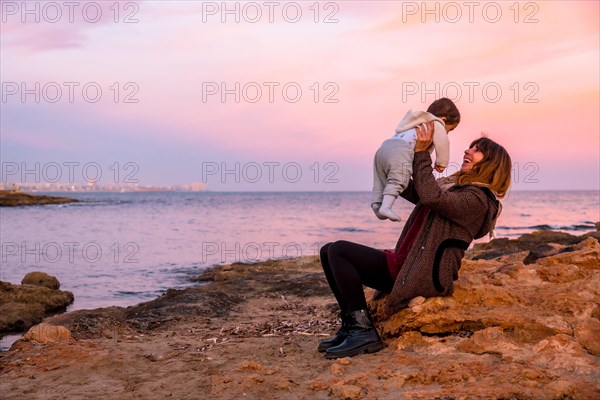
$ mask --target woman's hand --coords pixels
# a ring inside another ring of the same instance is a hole
[[[417,133],[415,148],[415,152],[426,151],[433,142],[434,121],[430,121],[432,122],[420,124],[415,128]]]

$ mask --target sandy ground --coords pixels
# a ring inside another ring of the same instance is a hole
[[[386,337],[387,348],[377,353],[329,361],[316,350],[319,341],[337,331],[336,306],[315,256],[299,259],[272,261],[251,265],[235,264],[214,269],[202,276],[209,283],[181,291],[171,290],[158,299],[132,307],[77,311],[54,317],[45,322],[68,327],[72,334],[72,339],[43,344],[32,341],[19,341],[0,357],[0,394],[4,399],[345,399],[600,399],[599,358],[583,351],[582,358],[564,367],[573,369],[573,379],[563,379],[560,373],[552,372],[552,365],[545,366],[490,351],[459,350],[473,338],[473,332],[458,329],[454,332],[439,334],[408,331],[397,337]]]

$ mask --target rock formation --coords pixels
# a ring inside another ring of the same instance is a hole
[[[79,200],[67,197],[62,197],[42,195],[33,195],[20,192],[13,192],[5,190],[0,190],[0,207],[19,206],[41,205],[54,204],[62,204],[79,202]]]
[[[65,310],[68,305],[73,302],[74,296],[72,292],[58,290],[60,283],[56,278],[41,272],[33,272],[26,275],[22,285],[14,285],[10,283],[0,281],[0,333],[18,332],[26,330],[34,325],[39,323],[47,316]]]

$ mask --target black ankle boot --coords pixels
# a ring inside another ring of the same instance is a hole
[[[347,337],[349,333],[350,329],[351,321],[351,317],[350,312],[346,311],[342,311],[340,314],[341,320],[341,326],[335,336],[327,340],[320,342],[318,348],[318,352],[325,352],[328,348],[332,347],[337,346],[343,342]]]
[[[378,334],[372,323],[368,310],[363,309],[351,312],[351,324],[348,336],[340,345],[326,349],[326,358],[350,357],[358,354],[375,352],[383,349],[385,345]]]

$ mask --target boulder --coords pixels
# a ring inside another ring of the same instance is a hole
[[[25,275],[25,276],[21,282],[21,284],[26,284],[46,287],[50,289],[60,289],[60,284],[57,278],[53,276],[47,274],[43,272],[35,272],[31,272]]]
[[[540,258],[551,256],[557,254],[566,247],[564,246],[553,243],[544,243],[536,246],[528,253],[524,260],[524,264],[531,264]]]
[[[331,389],[331,393],[340,399],[346,400],[350,400],[359,399],[362,394],[362,389],[356,385],[352,385],[340,383],[333,385]]]
[[[564,247],[573,245],[581,242],[589,237],[600,240],[600,231],[589,232],[579,236],[575,236],[564,232],[548,231],[533,231],[535,232],[523,235],[516,239],[500,238],[494,239],[486,243],[477,243],[473,247],[467,254],[467,258],[474,259],[483,259],[487,260],[496,259],[503,256],[512,255],[524,251],[532,251],[537,248],[534,252],[539,252],[543,254],[542,257],[548,256],[553,251],[549,248],[564,250]]]
[[[6,282],[0,282],[0,333],[19,332],[23,331],[39,323],[47,316],[66,310],[66,307],[73,302],[74,298],[73,293],[56,289],[52,289],[45,286],[39,286],[30,284],[16,285]],[[44,282],[51,285],[51,281]]]
[[[44,323],[36,325],[29,329],[22,338],[22,340],[27,341],[34,341],[39,343],[60,342],[68,342],[71,338],[71,332],[66,328],[62,326],[56,326]]]
[[[600,356],[600,321],[595,318],[589,318],[581,322],[581,324],[574,329],[574,335],[577,341],[590,353],[597,356]]]
[[[19,192],[15,192],[4,190],[0,190],[0,207],[19,206],[44,205],[53,204],[62,204],[78,202],[80,201],[72,198],[41,195],[35,195]]]

